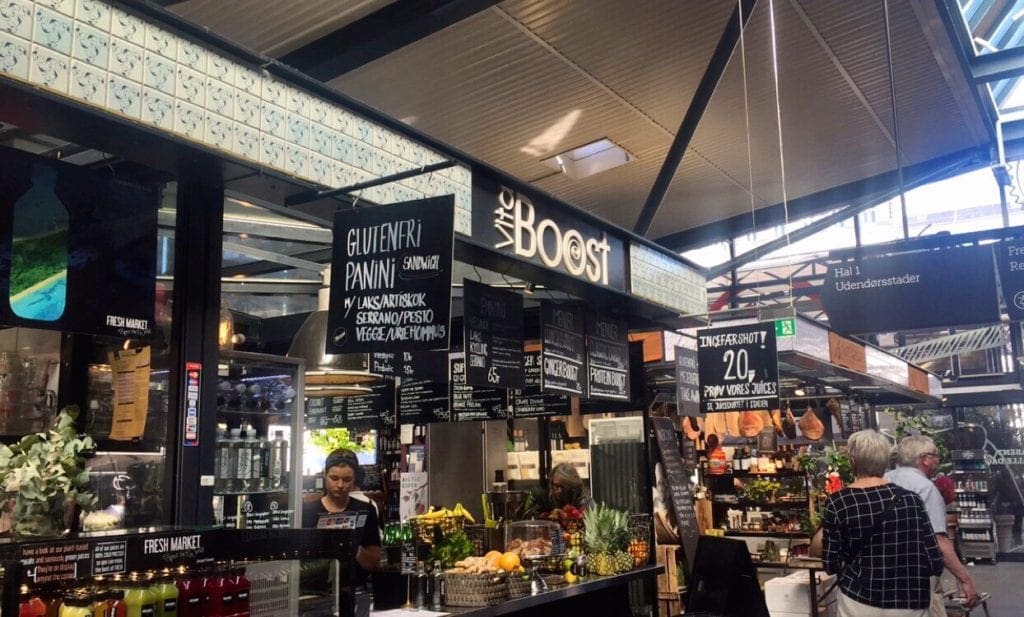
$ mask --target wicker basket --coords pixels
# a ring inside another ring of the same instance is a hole
[[[509,598],[518,598],[531,595],[532,587],[532,582],[528,576],[525,581],[521,575],[516,575],[512,576],[509,576],[507,581],[508,595]]]
[[[465,525],[463,529],[467,536],[474,546],[473,556],[483,556],[489,551],[488,535],[488,531],[484,524],[472,524],[470,525]]]
[[[508,592],[506,585],[506,573],[473,574],[455,573],[445,573],[445,598],[444,603],[451,606],[466,607],[492,606],[500,603],[507,598]]]
[[[421,516],[410,519],[411,524],[414,535],[419,542],[432,545],[434,541],[435,533],[435,529],[440,529],[440,534],[445,535],[454,531],[463,529],[465,519],[461,516],[446,516],[431,518],[427,518]]]

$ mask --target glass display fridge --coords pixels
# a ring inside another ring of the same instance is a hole
[[[241,529],[273,529],[299,527],[301,523],[302,438],[304,425],[304,360],[286,357],[234,351],[221,351],[217,370],[216,401],[217,424],[213,476],[202,476],[199,481],[208,487],[212,481],[214,521],[218,526]]]

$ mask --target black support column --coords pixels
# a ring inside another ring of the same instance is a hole
[[[215,404],[218,353],[217,335],[220,301],[220,272],[222,263],[223,185],[219,177],[210,177],[210,171],[218,169],[215,164],[202,165],[196,162],[182,173],[178,184],[175,235],[175,258],[173,300],[173,328],[172,332],[170,414],[175,419],[168,433],[166,477],[175,501],[169,508],[173,513],[173,523],[180,525],[212,525],[212,486],[201,486],[200,477],[213,472],[216,427]],[[199,446],[183,445],[186,411],[185,364],[193,362],[202,364],[199,406]]]

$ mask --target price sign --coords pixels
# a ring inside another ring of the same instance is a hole
[[[686,348],[676,346],[675,353],[676,401],[678,414],[684,416],[700,416],[699,374],[697,366],[697,356],[696,352]]]
[[[469,385],[502,388],[522,387],[524,383],[523,354],[523,309],[521,296],[509,291],[495,288],[470,280],[464,280],[464,301],[463,305],[464,343],[467,363],[466,370],[466,381]]]
[[[510,394],[514,418],[520,418],[570,414],[571,410],[570,400],[568,396],[541,392],[541,353],[535,352],[524,352],[523,362],[526,384],[525,388],[512,390]]]
[[[439,422],[448,422],[451,418],[449,384],[430,381],[423,379],[403,379],[398,389],[398,424],[423,424]]]
[[[653,424],[664,474],[665,486],[669,492],[679,534],[687,560],[692,561],[700,534],[689,478],[683,465],[676,431],[670,418],[651,418]]]
[[[546,392],[559,392],[580,396],[585,394],[586,355],[584,313],[577,305],[562,305],[542,300],[541,307],[542,352],[542,389]]]
[[[729,327],[698,330],[698,369],[700,385],[700,410],[704,413],[739,411],[770,410],[780,408],[776,335],[774,321]]]
[[[451,377],[451,408],[455,415],[455,421],[464,421],[498,419],[506,419],[508,414],[507,397],[508,390],[466,385],[466,365],[464,353],[454,353],[450,355]]]

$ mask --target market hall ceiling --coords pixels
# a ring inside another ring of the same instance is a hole
[[[739,44],[717,68],[711,59],[739,9],[736,2],[721,0],[503,0],[345,0],[163,0],[167,9],[216,33],[311,74],[332,87],[516,177],[626,229],[634,229],[677,132],[693,131],[683,157],[645,235],[675,248],[688,248],[713,239],[723,239],[744,228],[719,221],[750,222],[752,209],[778,214],[785,197],[791,217],[835,208],[891,190],[901,174],[908,185],[920,177],[974,165],[992,143],[991,122],[979,93],[966,76],[942,17],[943,0],[890,0],[887,11],[884,1],[814,0],[755,0]],[[542,160],[605,137],[636,157],[632,162],[578,180],[550,168]],[[700,93],[711,93],[706,107],[694,107],[697,122],[681,123]],[[778,98],[773,67],[773,20],[778,58]],[[896,142],[902,151],[902,170],[897,172]],[[703,78],[714,90],[698,90]]]

